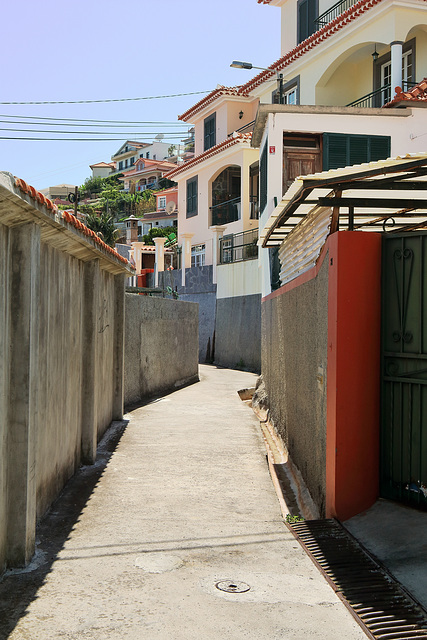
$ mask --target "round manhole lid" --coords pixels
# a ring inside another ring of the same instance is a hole
[[[238,581],[228,580],[224,580],[218,582],[215,584],[216,588],[222,591],[233,593],[242,593],[246,592],[250,590],[250,586],[244,582]]]

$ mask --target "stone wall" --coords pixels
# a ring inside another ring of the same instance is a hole
[[[198,305],[191,302],[130,294],[126,294],[125,305],[125,404],[130,405],[153,396],[162,394],[198,380]]]
[[[270,419],[290,453],[293,462],[299,470],[321,514],[324,514],[326,495],[326,415],[328,316],[328,256],[327,254],[316,277],[296,287],[277,292],[262,302],[262,373],[267,392]]]

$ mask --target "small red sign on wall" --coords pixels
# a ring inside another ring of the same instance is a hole
[[[275,154],[275,146],[270,146],[269,149],[269,153],[271,154]]]

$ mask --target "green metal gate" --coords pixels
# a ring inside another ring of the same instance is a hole
[[[427,508],[427,232],[426,233],[383,234],[382,267],[382,394],[380,484],[380,496]]]

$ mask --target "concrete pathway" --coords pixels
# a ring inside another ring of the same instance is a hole
[[[250,408],[240,401],[236,390],[253,385],[257,377],[248,373],[201,366],[201,382],[140,407],[128,415],[129,422],[123,431],[118,424],[101,447],[98,464],[84,469],[70,484],[40,528],[38,550],[34,563],[24,572],[7,575],[0,584],[0,637],[15,640],[191,640],[195,639],[256,640],[321,640],[362,640],[366,636],[283,524],[279,505],[268,471],[259,424]],[[227,592],[216,588],[218,583],[244,592]]]
[[[379,559],[394,576],[421,604],[427,611],[427,512],[413,509],[400,504],[380,499],[367,511],[357,515],[344,523],[347,528],[373,555]]]

